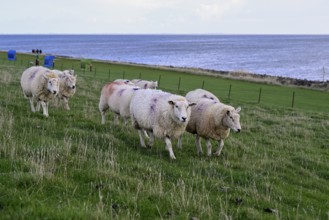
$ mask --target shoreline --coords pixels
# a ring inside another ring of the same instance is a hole
[[[288,77],[274,76],[263,74],[252,73],[243,71],[224,71],[218,70],[188,67],[169,66],[161,65],[144,64],[129,62],[109,60],[96,59],[92,58],[76,57],[63,55],[58,55],[50,54],[49,55],[53,55],[60,59],[67,59],[76,60],[87,59],[93,62],[99,62],[112,64],[137,66],[142,67],[174,71],[181,72],[198,75],[204,75],[216,77],[254,82],[270,84],[286,86],[294,86],[308,88],[317,89],[327,91],[329,91],[329,80],[325,81],[319,81],[313,80],[292,78]],[[29,52],[17,52],[17,54],[22,54],[27,55],[34,56],[34,54]],[[1,53],[7,53],[7,51],[0,50]],[[49,54],[40,54],[42,57]]]
[[[287,77],[275,76],[264,74],[251,73],[242,71],[225,71],[208,69],[188,67],[168,66],[160,65],[142,64],[130,62],[115,61],[111,60],[89,59],[94,62],[100,62],[112,64],[125,65],[138,66],[142,67],[151,68],[181,72],[198,75],[204,75],[224,78],[254,82],[270,84],[288,86],[294,86],[308,88],[317,89],[327,91],[329,91],[329,80],[323,82],[321,81],[303,79],[299,79]],[[62,56],[58,55],[58,57],[66,59],[85,59],[83,58],[78,58],[67,56]]]

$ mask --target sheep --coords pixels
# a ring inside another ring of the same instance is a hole
[[[55,72],[59,77],[59,91],[57,96],[55,105],[58,107],[61,99],[64,103],[64,109],[69,110],[70,110],[70,108],[68,104],[69,99],[75,94],[76,90],[76,81],[77,75],[74,75],[74,70],[67,70],[61,71],[57,70],[53,70],[54,74]]]
[[[131,86],[136,85],[134,83],[127,79],[117,79],[112,82],[122,82],[128,85],[133,85]]]
[[[188,101],[192,103],[196,103],[201,99],[208,99],[216,101],[216,102],[220,102],[218,98],[215,95],[208,91],[203,89],[196,89],[189,92],[185,95],[185,97]],[[178,138],[177,147],[180,149],[182,149],[182,138],[181,136]]]
[[[25,97],[29,99],[31,107],[31,112],[40,111],[40,104],[42,105],[43,111],[43,115],[47,117],[49,116],[48,109],[48,102],[56,96],[59,90],[59,77],[50,70],[46,68],[37,66],[33,66],[25,70],[22,75],[20,81],[23,92]],[[34,100],[38,101],[37,102],[37,106],[35,110],[34,104]]]
[[[185,130],[191,114],[191,110],[190,106],[194,105],[194,103],[189,103],[185,97],[158,90],[144,89],[136,91],[131,100],[130,107],[130,111],[133,127],[138,130],[141,146],[146,148],[146,146],[142,134],[142,130],[148,131],[150,136],[148,146],[152,146],[154,142],[154,137],[156,137],[164,140],[171,159],[176,159],[172,147],[171,138],[178,138]]]
[[[133,83],[135,84],[133,85],[139,86],[141,88],[148,89],[146,88],[153,89],[157,89],[158,85],[158,82],[156,81],[150,81],[138,79],[134,79],[130,81]]]
[[[218,141],[218,147],[214,155],[220,156],[222,150],[224,145],[224,140],[229,137],[230,129],[236,132],[241,132],[240,117],[239,113],[241,110],[241,108],[234,109],[234,107],[208,99],[200,99],[195,106],[191,107],[191,117],[185,130],[190,133],[195,134],[195,143],[197,148],[197,152],[200,156],[202,154],[201,137],[206,140],[207,151],[207,155],[211,157],[212,151],[211,153],[212,148],[210,140],[211,139]]]
[[[215,101],[220,102],[218,98],[215,95],[208,91],[203,89],[196,89],[189,92],[185,95],[186,99],[190,102],[194,102],[197,103],[201,98],[205,98],[210,99]]]
[[[130,102],[131,98],[135,91],[140,89],[139,87],[130,85],[129,83],[127,84],[123,81],[120,80],[105,84],[103,87],[101,93],[99,104],[99,109],[101,113],[102,119],[101,123],[105,125],[105,114],[108,109],[109,109],[115,113],[116,113],[116,122],[118,119],[117,115],[119,115],[126,121],[130,116],[130,108],[129,110]]]

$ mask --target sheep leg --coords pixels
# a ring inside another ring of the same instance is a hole
[[[31,97],[29,98],[31,109],[31,111],[34,112],[36,111],[34,106],[33,97]]]
[[[37,101],[36,110],[38,113],[40,110],[40,101]]]
[[[57,97],[54,99],[54,105],[55,107],[59,107],[60,99],[61,98]]]
[[[153,146],[154,142],[154,134],[151,132],[149,132],[149,137],[148,146],[151,147]],[[148,133],[145,131],[144,129],[144,133]]]
[[[206,139],[207,152],[207,156],[209,156],[210,158],[212,151],[212,147],[210,139]]]
[[[142,130],[138,129],[138,132],[140,140],[141,147],[146,148],[145,142],[143,137],[142,134]]]
[[[182,136],[179,136],[178,139],[177,143],[177,147],[178,149],[182,149]]]
[[[218,147],[215,153],[213,153],[217,156],[220,156],[222,150],[224,145],[224,141],[223,140],[219,140],[221,141],[218,141]]]
[[[106,119],[105,116],[105,110],[102,110],[101,113],[101,118],[102,116],[101,123],[101,124],[105,124]]]
[[[145,130],[143,130],[144,132],[145,137],[149,139],[150,138],[147,131]]]
[[[48,111],[48,103],[43,101],[41,101],[41,103],[43,110],[43,115],[47,117],[49,116]]]
[[[202,154],[202,149],[201,142],[201,138],[197,133],[195,136],[195,142],[197,150],[197,153],[200,157]]]
[[[70,110],[70,108],[68,104],[68,98],[64,97],[63,99],[64,105],[64,109],[69,110]]]
[[[176,159],[176,158],[173,151],[172,146],[172,145],[171,141],[169,137],[165,137],[165,139],[164,139],[166,144],[166,148],[169,152],[170,159]]]
[[[128,124],[128,120],[130,120],[126,117],[123,117],[124,125],[126,128]]]
[[[114,117],[114,124],[118,125],[119,123],[119,115],[115,114]]]
[[[101,120],[101,124],[105,124],[106,119],[105,114],[108,109],[109,108],[107,104],[106,105],[101,103],[99,105],[99,110],[101,114],[102,119]]]

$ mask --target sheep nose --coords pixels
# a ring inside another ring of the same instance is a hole
[[[241,130],[242,129],[237,129],[238,134]]]
[[[182,117],[182,121],[185,122],[186,121],[186,117]]]
[[[56,94],[58,92],[55,90],[54,89],[53,94]]]
[[[75,89],[75,86],[73,84],[72,89]]]

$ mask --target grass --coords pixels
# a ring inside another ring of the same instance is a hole
[[[78,75],[78,85],[77,92],[70,102],[71,111],[53,107],[49,109],[49,118],[44,118],[41,113],[32,113],[20,89],[19,81],[22,71],[27,67],[27,62],[16,60],[16,64],[0,60],[0,219],[190,219],[194,217],[200,219],[329,219],[329,213],[329,145],[328,92],[290,87],[286,87],[204,76],[191,75],[187,73],[129,65],[94,62],[93,66],[97,72],[88,72],[75,68]],[[241,116],[242,132],[238,134],[232,133],[226,141],[221,157],[197,157],[193,135],[183,134],[183,150],[174,149],[177,160],[171,161],[162,141],[156,140],[154,147],[146,150],[140,148],[137,132],[129,126],[112,124],[110,114],[105,126],[100,125],[101,117],[97,107],[101,86],[109,80],[123,77],[131,79],[140,77],[157,80],[161,74],[160,87],[165,90],[183,94],[187,91],[201,86],[204,80],[204,87],[218,95],[221,100],[242,108]],[[79,61],[61,58],[55,64],[65,68],[79,65]],[[295,107],[291,108],[291,95],[294,90],[296,94]],[[258,105],[258,90],[262,87],[262,99]],[[227,95],[231,84],[231,97]],[[177,82],[181,78],[180,89]]]

